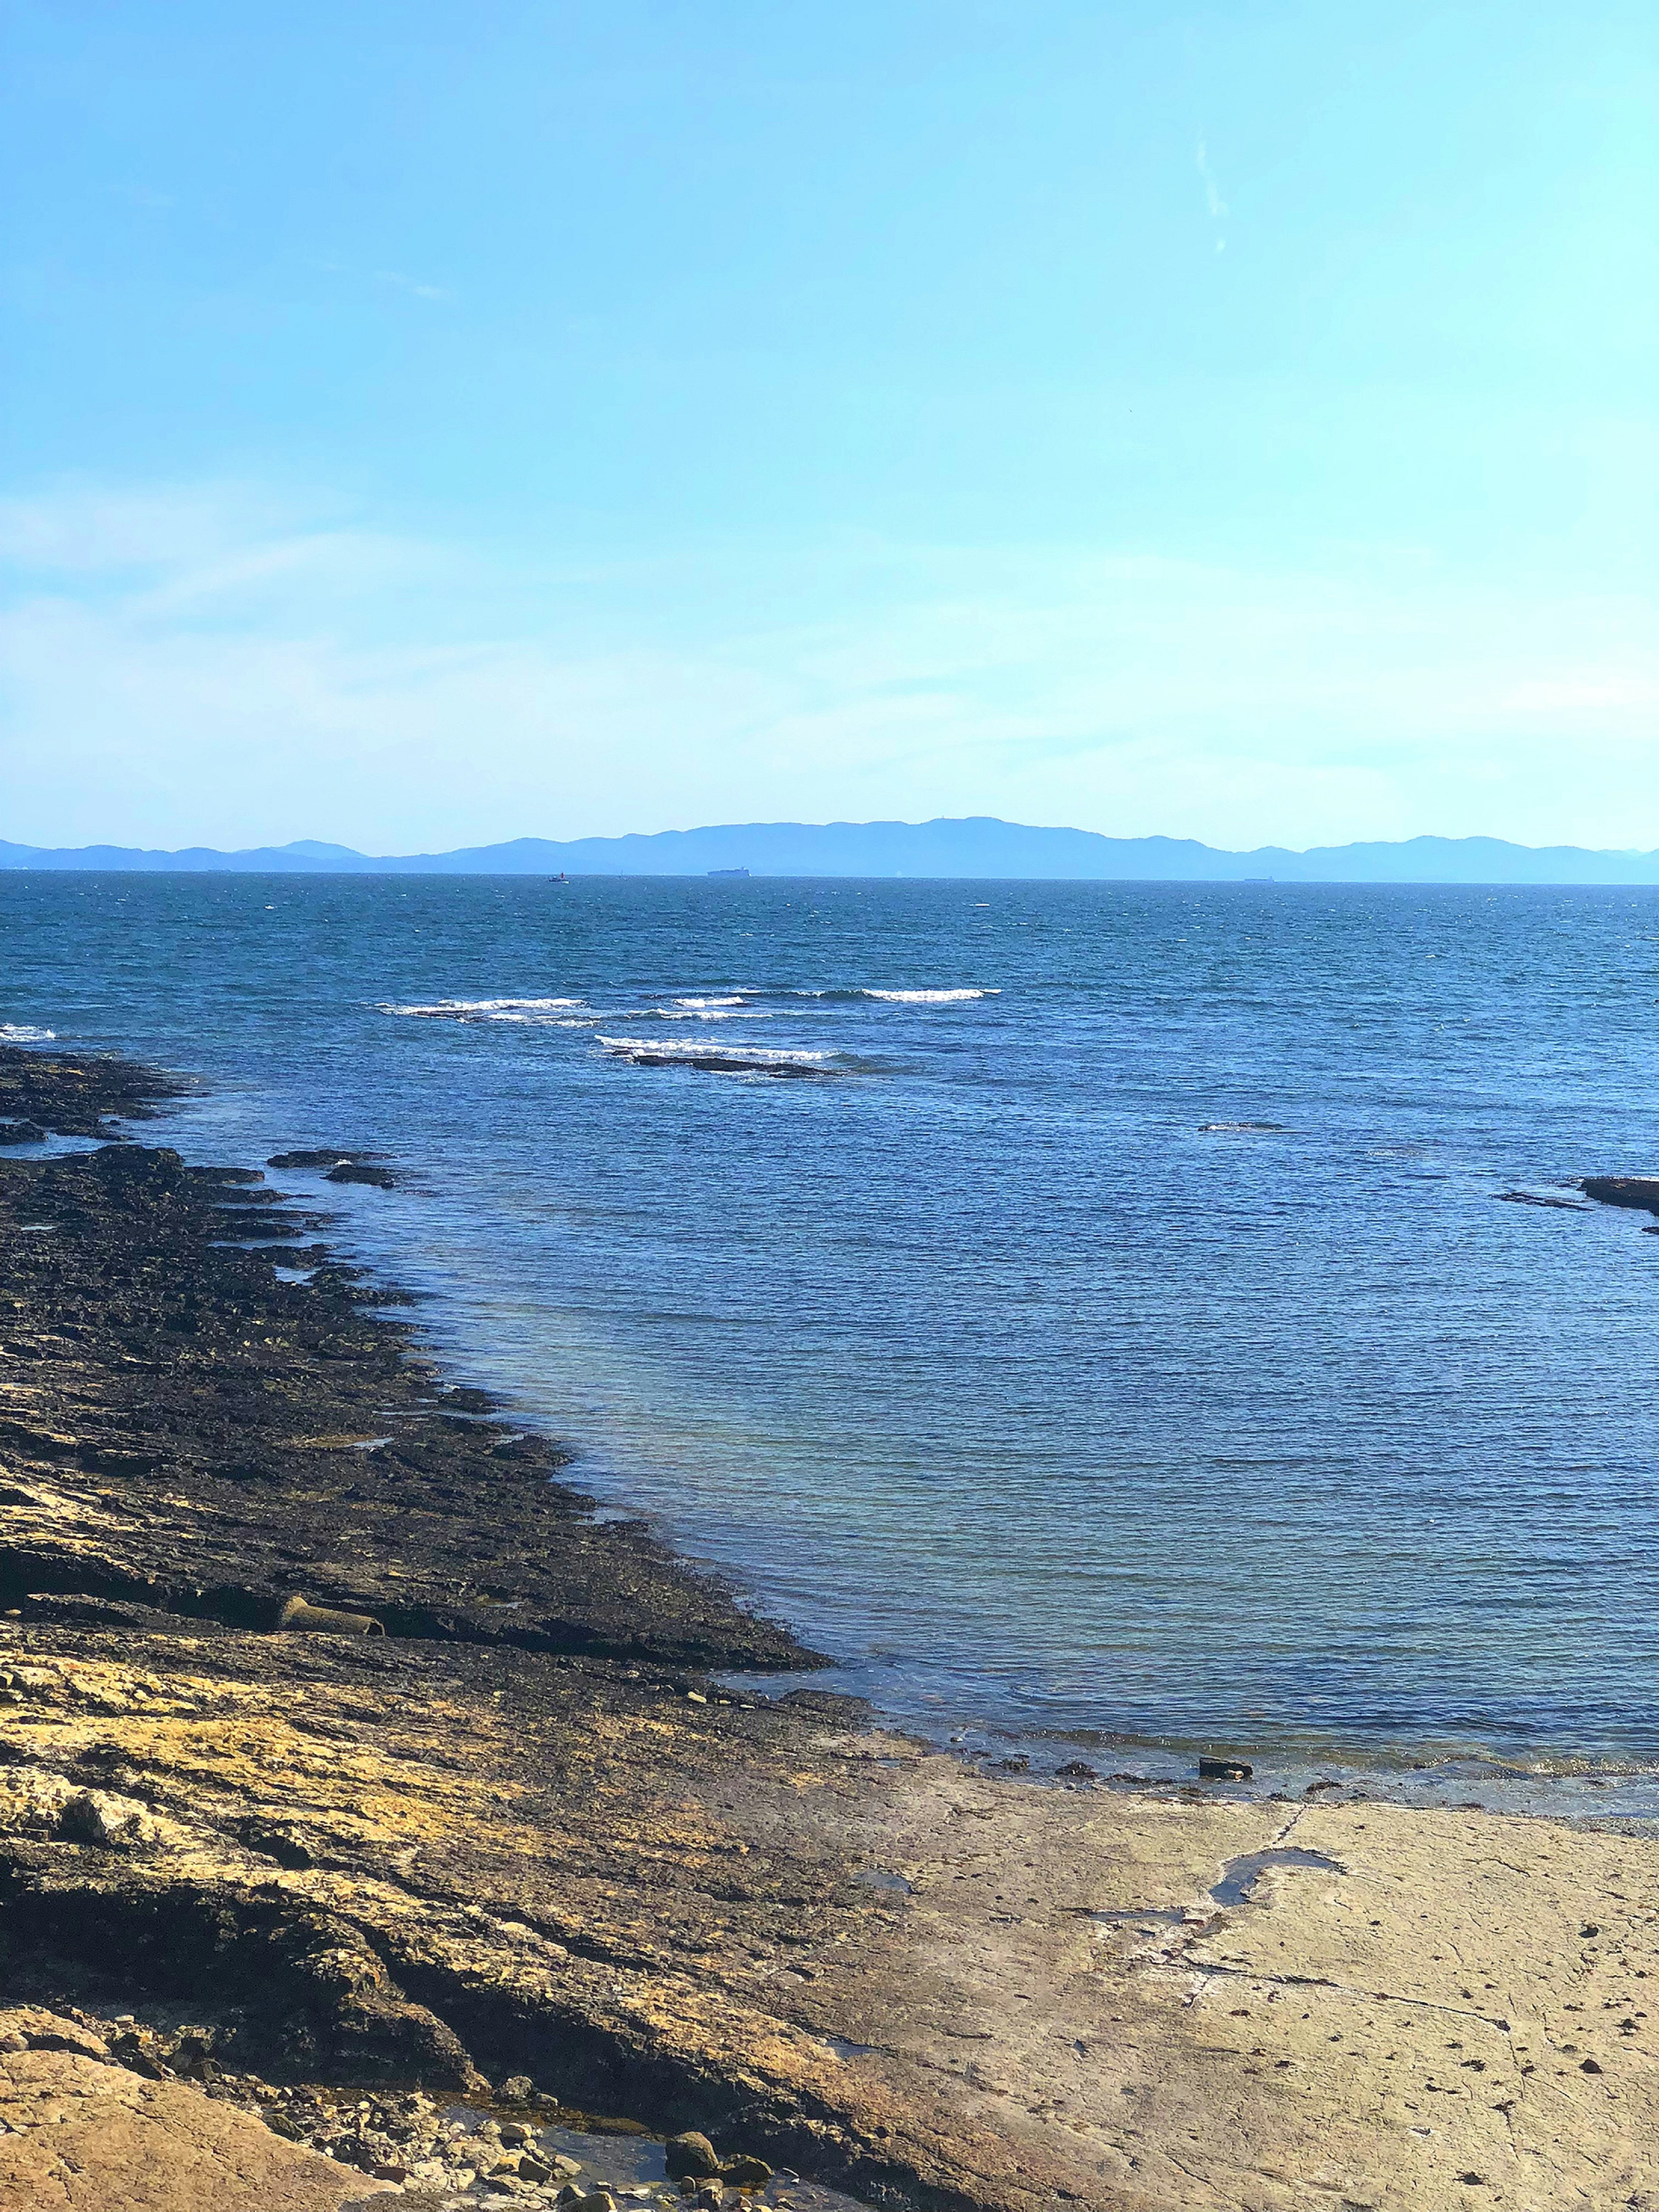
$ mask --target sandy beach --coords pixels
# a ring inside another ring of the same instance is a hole
[[[556,2114],[619,2117],[661,2136],[683,2129],[877,2204],[1261,2209],[1659,2206],[1659,2072],[1648,1994],[1659,1982],[1659,1850],[1640,1833],[1323,1794],[1298,1801],[1033,1782],[985,1771],[875,1727],[864,1708],[813,1689],[813,1656],[629,1522],[599,1519],[559,1479],[560,1453],[438,1371],[388,1286],[333,1262],[322,1212],[276,1199],[282,1175],[250,1161],[202,1170],[150,1141],[0,1164],[7,1281],[0,1589],[0,2205],[268,2207],[570,2200],[544,2161],[492,2173],[387,2151],[396,2098],[497,2115],[523,2136]],[[6,1052],[0,1111],[41,1128],[122,1138],[165,1086],[118,1063]]]

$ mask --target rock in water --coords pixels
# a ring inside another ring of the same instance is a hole
[[[670,2138],[665,2145],[665,2162],[669,2177],[676,2181],[689,2179],[702,2180],[717,2178],[720,2172],[720,2161],[709,2138],[701,2132],[689,2131]]]
[[[1588,1197],[1601,1202],[1659,1213],[1659,1176],[1585,1176],[1580,1185]]]
[[[1218,1757],[1200,1757],[1199,1760],[1199,1775],[1201,1779],[1242,1781],[1252,1778],[1254,1771],[1252,1764],[1243,1760]]]
[[[270,1157],[266,1163],[268,1167],[281,1169],[304,1169],[329,1168],[371,1161],[384,1157],[378,1153],[341,1148],[290,1151]]]

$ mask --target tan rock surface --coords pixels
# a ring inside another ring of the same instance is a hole
[[[118,2065],[63,2047],[0,2051],[0,2212],[334,2212],[388,2193],[387,2186],[289,2143],[244,2113],[180,2081],[148,2081]],[[70,2045],[88,2039],[71,2024],[35,2011],[28,2016],[28,2028]],[[15,2039],[16,2013],[0,2012],[0,2045]]]
[[[288,1682],[267,1638],[152,1640],[144,1667],[52,1652],[43,1629],[9,1678],[26,1686],[10,1718],[30,1762],[0,1766],[0,1821],[27,1824],[65,1896],[179,1891],[323,1913],[374,1935],[391,2002],[415,1990],[495,2073],[520,2066],[568,2098],[672,2124],[741,2112],[745,2142],[871,2190],[884,2184],[961,2203],[1321,2212],[1347,2207],[1638,2208],[1659,2185],[1659,2069],[1646,1996],[1659,1983],[1659,1856],[1649,1842],[1477,1813],[1170,1800],[1043,1789],[977,1772],[896,1739],[689,1701],[597,1709],[575,1688],[564,1711],[535,1710],[509,1677],[481,1697],[434,1651],[354,1653],[343,1682],[315,1646]],[[123,1768],[109,1812],[143,1801],[164,1839],[112,1846],[63,1838],[58,1777],[85,1769],[118,1714]],[[1235,1860],[1285,1847],[1320,1854],[1333,1867],[1267,1865],[1243,1903],[1220,1909],[1209,1893]],[[283,1869],[237,1839],[276,1822],[319,1863]],[[230,1677],[240,1650],[263,1666],[258,1684]],[[397,1683],[397,1696],[373,1694],[362,1668]]]

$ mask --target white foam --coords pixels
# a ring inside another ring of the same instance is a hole
[[[714,997],[678,996],[672,1002],[675,1006],[697,1012],[743,1006],[744,1000],[741,994]]]
[[[0,1042],[13,1043],[31,1043],[55,1041],[55,1033],[49,1029],[26,1024],[0,1024]]]
[[[697,1042],[611,1036],[600,1033],[596,1041],[611,1051],[647,1054],[659,1056],[702,1057],[711,1048]],[[726,1048],[755,1062],[811,1064],[832,1057],[832,1053],[765,1048],[734,1042]]]
[[[858,994],[872,1000],[900,1003],[928,1004],[943,1004],[969,1000],[1000,994],[999,990],[993,988],[953,988],[905,990],[865,988]]]
[[[504,998],[470,1001],[453,1000],[422,1005],[381,1002],[378,1010],[386,1014],[407,1018],[532,1021],[555,1011],[579,1007],[586,1002],[579,998],[549,997],[531,999]]]

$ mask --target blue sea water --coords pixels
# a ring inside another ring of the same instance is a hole
[[[1659,893],[1648,890],[679,879],[358,878],[27,874],[5,876],[8,1021],[77,1046],[116,1046],[205,1077],[211,1090],[170,1125],[191,1157],[249,1161],[298,1145],[381,1146],[404,1170],[398,1192],[342,1191],[299,1173],[271,1177],[338,1212],[342,1242],[432,1296],[421,1322],[447,1358],[576,1448],[574,1477],[617,1505],[643,1510],[839,1662],[836,1680],[943,1735],[1103,1746],[1110,1765],[1224,1746],[1290,1776],[1333,1762],[1502,1784],[1501,1766],[1630,1773],[1620,1802],[1634,1808],[1659,1760],[1659,1431],[1654,1388],[1659,1244],[1644,1214],[1502,1203],[1512,1189],[1574,1201],[1577,1175],[1659,1170]],[[815,1070],[802,1081],[690,1066],[708,1054]]]

